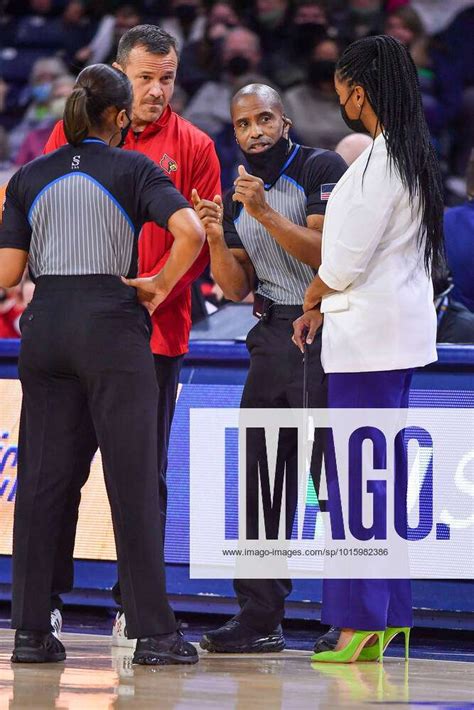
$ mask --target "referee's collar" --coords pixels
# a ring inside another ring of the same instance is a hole
[[[85,139],[81,142],[84,144],[89,143],[97,143],[102,144],[106,146],[109,145],[104,140],[97,137],[90,137]]]

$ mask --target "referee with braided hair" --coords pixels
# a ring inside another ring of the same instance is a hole
[[[328,380],[328,405],[332,408],[407,408],[413,370],[436,360],[436,322],[431,275],[443,262],[443,204],[440,174],[423,112],[415,65],[406,49],[395,39],[385,35],[363,39],[346,48],[336,68],[335,82],[343,118],[353,131],[366,130],[374,141],[350,167],[331,193],[327,208],[322,239],[322,264],[305,294],[304,315],[294,323],[294,340],[301,349],[311,341],[324,313],[321,360]],[[322,621],[341,629],[335,650],[317,652],[312,659],[321,662],[347,662],[377,659],[378,651],[373,644],[375,631],[385,647],[398,632],[404,632],[407,646],[412,617],[410,581],[405,579],[332,579],[324,581]],[[407,500],[406,466],[399,466],[394,473],[395,493],[399,500]],[[406,506],[395,512],[395,525],[399,536],[407,534]],[[326,465],[329,495],[338,478],[330,460]],[[374,457],[384,469],[385,452],[374,442]],[[384,482],[373,482],[372,495],[383,495]],[[349,517],[355,512],[353,499],[349,500]],[[402,440],[396,458],[404,456]]]

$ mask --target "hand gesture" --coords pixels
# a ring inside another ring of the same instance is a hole
[[[162,302],[166,299],[168,292],[160,286],[160,283],[156,276],[148,277],[129,279],[122,277],[122,282],[129,286],[133,287],[137,289],[137,295],[140,302],[148,310],[151,315]]]
[[[319,309],[309,310],[293,322],[293,331],[292,342],[304,353],[305,348],[305,344],[311,344],[317,331],[322,324],[323,320],[323,316]]]
[[[262,179],[247,173],[243,165],[238,166],[239,177],[234,181],[235,191],[232,197],[233,201],[237,201],[242,203],[249,214],[254,218],[259,219],[267,208],[267,203],[265,197],[264,183]]]
[[[205,230],[208,240],[215,240],[223,238],[223,230],[222,226],[223,218],[223,207],[221,195],[215,195],[213,201],[201,199],[196,189],[193,189],[191,195],[194,208]]]

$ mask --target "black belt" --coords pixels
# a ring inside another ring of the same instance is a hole
[[[279,304],[270,299],[259,294],[255,294],[253,310],[253,315],[264,321],[268,321],[273,318],[289,320],[294,320],[303,314],[303,310],[302,305],[289,305]]]

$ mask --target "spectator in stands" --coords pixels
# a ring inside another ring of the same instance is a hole
[[[236,27],[239,23],[239,16],[236,10],[230,1],[231,0],[218,0],[213,5],[209,12],[208,19],[208,23],[213,29],[212,37],[219,36],[223,30],[224,34],[226,30]]]
[[[430,131],[434,138],[440,139],[442,130],[446,127],[446,123],[449,112],[449,103],[443,90],[447,65],[447,59],[441,47],[433,54],[432,47],[432,41],[427,35],[420,17],[416,10],[409,6],[405,5],[388,14],[385,23],[385,33],[397,39],[408,48],[417,68],[424,110]]]
[[[48,56],[60,51],[62,56],[70,60],[80,48],[85,46],[91,40],[92,25],[85,11],[85,0],[61,0],[61,2],[53,5],[54,12],[48,13],[44,12],[50,4],[46,3],[42,8],[40,3],[31,1],[29,12],[19,20],[14,35],[13,46],[29,48],[43,48]],[[62,10],[61,14],[57,13]]]
[[[84,0],[70,0],[66,5],[60,19],[60,25],[62,30],[67,38],[64,49],[65,53],[65,58],[69,66],[75,64],[76,70],[78,63],[76,59],[77,53],[91,42],[93,35],[94,26],[87,15]]]
[[[405,6],[410,4],[410,0],[387,0],[385,4],[385,11],[386,13],[390,13],[400,7]]]
[[[445,30],[459,13],[468,7],[472,6],[472,0],[411,0],[411,4],[420,16],[429,36],[435,35]]]
[[[249,30],[241,27],[229,31],[224,40],[222,55],[223,74],[220,81],[210,81],[204,84],[188,105],[184,115],[187,119],[213,137],[217,136],[225,127],[232,125],[229,110],[230,99],[235,92],[237,83],[241,82],[250,75],[255,76],[259,69],[262,55],[258,36]]]
[[[416,56],[416,50],[418,45],[425,45],[427,39],[422,21],[416,10],[408,5],[404,5],[394,10],[388,14],[385,23],[385,33],[396,38],[405,46],[409,48],[412,58],[414,50]]]
[[[67,98],[71,93],[73,89],[75,81],[74,77],[67,75],[63,75],[55,80],[52,85],[51,99],[48,104],[48,113],[39,126],[28,133],[23,142],[20,148],[15,162],[17,166],[23,165],[42,154],[44,147],[55,124],[58,120],[62,119]]]
[[[53,0],[29,0],[29,9],[31,15],[44,16],[52,16],[54,8],[54,4]]]
[[[210,10],[204,34],[200,40],[187,43],[181,53],[178,75],[179,82],[191,98],[203,84],[209,81],[217,81],[219,77],[221,66],[222,44],[229,31],[239,25],[239,18],[230,3],[218,1]]]
[[[334,40],[324,39],[314,47],[307,70],[307,77],[304,83],[291,89],[285,93],[284,98],[286,109],[293,122],[295,132],[301,142],[309,146],[315,146],[333,150],[336,145],[347,133],[347,128],[340,114],[339,101],[334,88],[334,75],[336,64],[340,54],[338,45]]]
[[[21,145],[30,131],[41,126],[42,122],[49,116],[49,102],[51,98],[53,81],[67,72],[65,65],[60,59],[53,57],[36,60],[31,73],[30,82],[24,96],[25,103],[28,103],[28,107],[20,123],[10,133],[10,144],[11,158],[15,160]]]
[[[261,65],[261,72],[275,84],[284,89],[289,88],[302,78],[295,64],[292,54],[293,40],[292,36],[293,30],[293,12],[292,3],[287,0],[255,0],[255,14],[249,17],[249,26],[260,38],[262,56]]]
[[[135,5],[131,4],[122,4],[118,6],[113,15],[109,14],[105,15],[100,22],[96,32],[89,45],[79,50],[76,54],[76,61],[90,65],[105,62],[111,62],[115,58],[118,45],[121,37],[131,28],[141,24],[141,16],[139,11]]]
[[[417,67],[424,108],[430,131],[436,142],[439,152],[444,145],[444,152],[450,165],[450,171],[458,175],[464,174],[470,149],[474,142],[474,43],[471,39],[474,35],[474,7],[461,14],[446,31],[435,39],[428,37],[419,15],[415,9],[409,6],[402,6],[388,15],[385,25],[385,32],[401,41],[409,50]]]
[[[202,0],[172,0],[171,8],[172,10],[172,16],[165,19],[159,24],[164,30],[176,38],[178,45],[178,50],[181,50],[187,43],[199,41],[204,35],[206,23],[206,18],[204,13]]]
[[[360,133],[351,133],[343,138],[337,145],[334,151],[339,154],[349,166],[373,143],[372,139],[368,134]]]
[[[471,153],[466,179],[467,201],[463,205],[449,209],[445,213],[444,220],[445,242],[447,261],[454,283],[454,287],[451,294],[453,298],[474,313],[474,148]]]
[[[337,24],[340,35],[348,42],[370,35],[376,34],[381,30],[383,23],[382,0],[348,0],[341,11],[337,13]]]
[[[270,48],[276,48],[276,44],[280,38],[287,39],[288,21],[291,11],[289,0],[256,0],[255,5],[255,18],[254,25],[259,35],[264,49]]]
[[[448,60],[445,65],[444,90],[443,101],[448,102],[449,112],[448,119],[453,119],[451,124],[452,136],[452,157],[453,170],[456,175],[464,175],[467,168],[470,152],[474,144],[474,3],[470,2],[471,6],[458,15],[440,38],[443,43]]]
[[[306,62],[315,44],[327,37],[328,24],[328,20],[324,4],[320,1],[312,0],[300,0],[295,10],[291,35],[291,56],[298,62]]]

